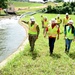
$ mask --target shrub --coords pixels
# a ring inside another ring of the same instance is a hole
[[[52,9],[50,5],[47,7],[47,13],[51,13]]]

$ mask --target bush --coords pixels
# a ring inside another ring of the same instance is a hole
[[[51,13],[52,11],[52,9],[50,5],[47,7],[47,13]]]
[[[53,7],[49,6],[45,9],[47,9],[47,13],[54,13],[59,14],[63,14],[67,13],[72,14],[72,12],[75,12],[75,2],[69,3],[71,2],[66,3],[66,2],[62,5],[64,6],[59,6]],[[73,8],[73,6],[74,6],[74,7]]]
[[[75,12],[72,12],[73,15],[75,15]]]
[[[63,7],[68,6],[70,6],[70,2],[64,2]]]

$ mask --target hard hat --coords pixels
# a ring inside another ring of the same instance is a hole
[[[69,24],[73,24],[73,20],[69,20],[68,23]]]
[[[60,17],[60,14],[58,14],[57,17]]]
[[[53,18],[52,20],[51,18],[51,23],[57,23],[57,21]]]
[[[65,14],[68,15],[68,13]]]
[[[30,18],[30,21],[35,21],[35,19],[32,15]]]
[[[45,19],[47,19],[46,15],[44,18]]]

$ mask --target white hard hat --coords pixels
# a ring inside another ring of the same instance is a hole
[[[57,23],[57,21],[53,18],[52,20],[51,18],[51,23]]]
[[[68,22],[69,24],[73,24],[73,20],[69,20]]]
[[[46,15],[44,18],[47,19]]]
[[[68,15],[68,13],[65,14]]]
[[[35,21],[35,19],[32,15],[30,18],[30,21]]]
[[[58,14],[57,17],[60,17],[60,14]]]

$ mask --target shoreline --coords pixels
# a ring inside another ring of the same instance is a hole
[[[28,42],[28,33],[27,35],[28,31],[28,27],[23,23],[22,23],[20,19],[19,19],[18,23],[26,30],[26,36],[20,45],[15,52],[10,55],[4,60],[0,63],[0,69],[1,69],[10,61],[17,55],[15,54],[19,54],[22,50],[23,51],[25,46]]]

